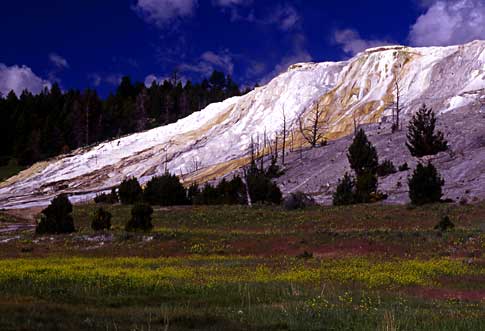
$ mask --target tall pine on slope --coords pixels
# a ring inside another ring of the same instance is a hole
[[[375,148],[368,139],[363,129],[360,129],[356,134],[353,141],[348,150],[348,159],[351,167],[354,171],[356,176],[355,182],[347,173],[339,182],[338,188],[334,195],[333,200],[336,205],[359,203],[367,203],[375,200],[372,195],[377,196],[378,178],[377,180],[378,156]]]
[[[448,150],[448,145],[442,132],[438,131],[435,133],[436,118],[432,109],[423,104],[416,114],[412,118],[409,125],[407,137],[408,141],[406,145],[414,157],[422,157],[428,155],[434,155],[440,152]]]
[[[351,167],[354,171],[357,176],[362,175],[366,173],[371,173],[375,174],[377,171],[378,163],[378,159],[377,152],[375,148],[368,139],[363,129],[360,129],[357,133],[350,147],[349,147],[347,156]]]
[[[442,188],[444,184],[444,181],[439,174],[436,168],[429,162],[425,165],[419,163],[412,176],[408,181],[409,189],[409,196],[413,204],[418,205],[423,205],[429,203],[440,202],[442,195]]]

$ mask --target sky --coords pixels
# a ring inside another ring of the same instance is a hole
[[[231,75],[236,82],[243,86],[265,83],[297,62],[316,62],[345,60],[368,48],[389,44],[399,44],[413,46],[443,46],[463,43],[477,39],[485,39],[485,0],[285,0],[124,0],[19,0],[0,3],[0,30],[4,31],[0,44],[0,93],[6,95],[12,88],[18,95],[24,88],[36,93],[58,81],[63,90],[94,88],[103,96],[114,90],[124,74],[149,86],[153,80],[162,81],[176,71],[181,79],[199,81],[216,69]]]

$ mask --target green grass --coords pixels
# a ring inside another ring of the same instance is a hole
[[[27,232],[18,233],[19,238],[0,245],[0,330],[331,330],[485,330],[485,257],[485,236],[480,229],[485,219],[485,205],[459,206],[438,205],[416,208],[385,206],[322,207],[289,212],[277,207],[246,207],[234,206],[155,208],[153,232],[130,234],[124,232],[124,225],[130,217],[130,206],[105,206],[113,215],[111,232],[94,233],[90,228],[89,216],[100,206],[84,205],[74,207],[74,219],[78,232],[72,235],[39,237]],[[457,225],[454,231],[440,235],[433,228],[445,211]]]

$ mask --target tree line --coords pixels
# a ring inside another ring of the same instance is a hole
[[[38,161],[69,152],[75,149],[133,133],[172,123],[204,108],[211,103],[219,102],[231,97],[243,94],[238,86],[230,76],[215,70],[211,76],[197,84],[190,81],[183,83],[175,76],[159,83],[155,80],[149,88],[139,82],[133,83],[129,77],[123,77],[118,87],[105,99],[101,98],[94,89],[62,91],[58,83],[36,95],[26,90],[18,97],[13,91],[4,96],[0,95],[0,165],[4,165],[12,159],[16,159],[19,165],[28,166]]]

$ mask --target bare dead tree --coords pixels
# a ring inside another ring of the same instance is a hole
[[[359,124],[357,120],[355,110],[352,115],[353,121],[354,135],[356,134],[359,126]]]
[[[276,133],[275,140],[275,152],[274,156],[276,161],[278,160],[278,136]]]
[[[286,116],[284,108],[283,109],[283,131],[282,152],[282,165],[286,164],[285,163],[286,142],[287,136],[287,127]]]
[[[201,167],[201,163],[199,159],[198,161],[198,159],[194,157],[192,160],[192,172],[197,172]]]
[[[305,122],[303,119],[303,114],[298,118],[300,132],[305,140],[310,144],[312,148],[316,147],[319,142],[325,137],[327,126],[325,122],[323,122],[325,113],[325,109],[318,104],[310,113]],[[307,127],[306,123],[310,123]]]
[[[392,110],[392,132],[401,131],[401,126],[400,115],[402,110],[401,106],[401,102],[402,88],[401,83],[403,64],[403,60],[404,59],[400,58],[393,68],[394,78],[394,91],[395,97],[394,104]]]
[[[291,146],[290,151],[293,152],[294,150],[294,133],[292,130],[291,135]]]

